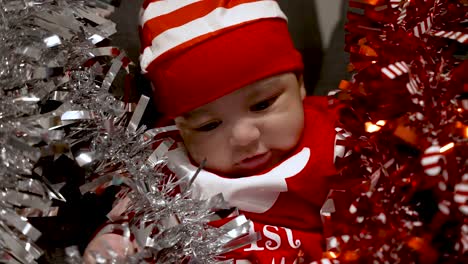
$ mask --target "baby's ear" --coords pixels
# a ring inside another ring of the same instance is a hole
[[[307,94],[305,87],[303,75],[300,75],[298,79],[298,81],[300,92],[301,99],[304,100]]]

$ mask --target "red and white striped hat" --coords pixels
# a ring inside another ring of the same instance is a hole
[[[201,106],[256,81],[278,74],[288,72],[301,72],[303,68],[302,59],[292,42],[287,27],[287,18],[274,0],[145,0],[140,16],[140,28],[141,50],[140,63],[143,71],[153,84],[155,101],[160,112],[172,118]]]

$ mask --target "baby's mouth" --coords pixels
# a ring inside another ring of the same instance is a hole
[[[268,152],[261,153],[244,159],[238,163],[237,164],[239,169],[245,170],[249,170],[257,171],[263,169],[268,165],[271,163],[272,157],[272,152],[270,151],[266,151]]]

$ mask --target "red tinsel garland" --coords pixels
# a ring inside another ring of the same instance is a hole
[[[347,25],[346,50],[351,54],[349,69],[356,72],[351,81],[343,81],[336,95],[344,106],[338,131],[339,139],[336,144],[344,146],[343,156],[336,162],[342,167],[339,179],[341,186],[335,186],[322,210],[328,252],[322,262],[351,263],[468,263],[468,68],[466,48],[468,41],[468,0],[350,0]]]

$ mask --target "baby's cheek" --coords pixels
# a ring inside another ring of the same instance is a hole
[[[220,149],[211,149],[207,150],[201,154],[199,160],[200,160],[199,165],[206,158],[205,169],[218,171],[222,171],[226,170],[226,162],[227,154],[222,151],[222,147],[218,148]]]
[[[280,150],[287,151],[295,147],[299,141],[301,137],[303,128],[302,120],[290,120],[293,118],[289,117],[290,118],[283,118],[271,123],[271,125],[265,127],[265,133],[267,137],[265,139],[268,143],[271,148]]]
[[[230,153],[230,149],[218,143],[217,147],[213,146],[209,148],[204,147],[203,150],[198,153],[198,165],[206,158],[206,162],[204,167],[206,170],[213,171],[217,173],[231,173],[233,165],[231,161],[232,154]]]
[[[218,138],[220,137],[214,136],[208,136],[206,137],[198,137],[188,141],[185,144],[193,160],[194,160],[198,163],[200,163],[206,158],[208,162],[207,165],[214,163],[220,163],[223,158],[227,156],[228,150],[226,146],[223,141]]]

